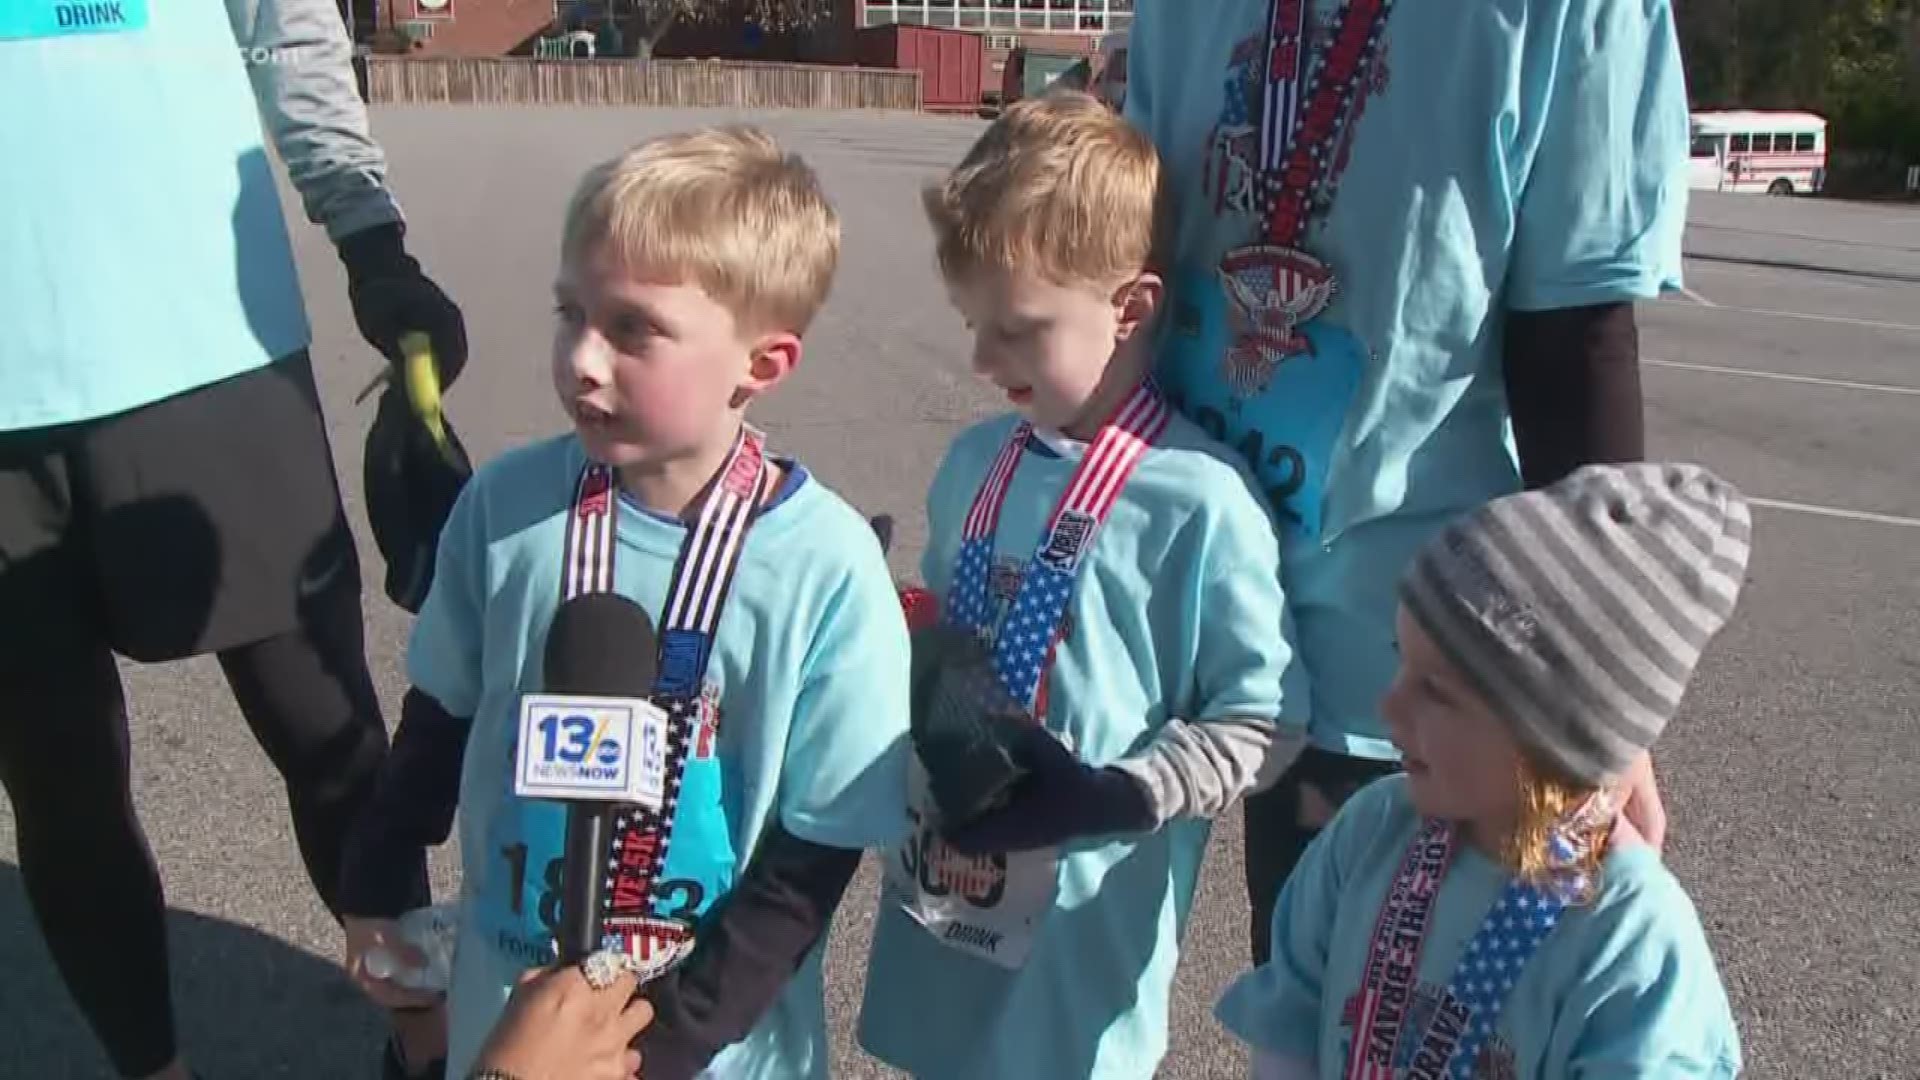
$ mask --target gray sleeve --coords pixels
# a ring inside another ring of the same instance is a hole
[[[352,46],[335,0],[226,0],[235,38],[241,48],[261,115],[310,221],[324,225],[332,241],[376,225],[403,220],[400,209],[387,187],[385,157],[370,135],[367,111],[356,86],[352,65]]]
[[[1299,754],[1306,743],[1305,729],[1280,725],[1272,720],[1238,716],[1192,722],[1177,719],[1168,723],[1149,745],[1111,766],[1134,778],[1148,792],[1158,826],[1180,816],[1211,818],[1223,813],[1238,799],[1272,785]]]

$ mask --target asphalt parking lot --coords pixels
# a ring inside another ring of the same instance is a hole
[[[1759,500],[1751,581],[1735,625],[1717,644],[1658,756],[1673,822],[1668,857],[1696,900],[1735,1002],[1751,1076],[1774,1078],[1920,1078],[1920,864],[1908,847],[1920,832],[1920,208],[1709,195],[1695,198],[1687,238],[1689,292],[1646,306],[1641,319],[1649,434],[1654,454],[1705,462]],[[180,1021],[188,1047],[208,1078],[373,1076],[379,1023],[333,968],[340,942],[299,869],[279,785],[208,662],[126,669],[134,720],[135,793],[169,889]],[[787,113],[757,118],[818,166],[846,221],[844,268],[798,378],[757,416],[776,441],[863,508],[899,517],[898,568],[911,568],[922,544],[921,491],[950,433],[994,404],[969,377],[961,325],[944,303],[917,210],[917,184],[956,161],[980,126],[972,120]],[[733,114],[636,111],[383,109],[375,118],[413,222],[414,250],[466,309],[476,354],[448,404],[469,448],[479,458],[558,428],[545,363],[556,223],[571,182],[587,164],[651,134]],[[109,1076],[36,937],[13,863],[12,817],[0,806],[0,1076],[41,1078]],[[1243,1076],[1241,1057],[1207,1015],[1218,990],[1245,965],[1238,819],[1217,829],[1182,966],[1166,1078]],[[371,412],[351,401],[377,364],[353,331],[337,260],[290,199],[336,454],[358,528],[359,445]],[[872,892],[866,879],[841,913],[829,964],[840,1076],[886,1076],[853,1048],[845,1030],[858,998]],[[407,621],[373,589],[368,596],[370,656],[389,709],[396,707]],[[368,581],[378,582],[377,553],[361,528]],[[438,860],[443,887],[455,862],[451,850]]]

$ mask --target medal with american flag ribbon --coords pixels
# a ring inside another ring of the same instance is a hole
[[[1260,136],[1259,204],[1266,221],[1261,240],[1228,251],[1218,269],[1232,331],[1223,361],[1226,380],[1238,399],[1263,393],[1280,365],[1289,357],[1311,352],[1311,343],[1299,329],[1325,311],[1338,287],[1332,267],[1304,250],[1315,213],[1329,205],[1334,164],[1356,94],[1361,93],[1383,38],[1394,0],[1342,0],[1331,37],[1311,60],[1307,55],[1306,29],[1313,0],[1271,0]]]
[[[1421,955],[1434,903],[1454,854],[1453,832],[1445,823],[1430,819],[1413,839],[1380,910],[1370,944],[1360,992],[1346,1003],[1345,1018],[1352,1032],[1346,1072],[1347,1080],[1393,1080],[1394,1050],[1403,1016],[1411,1005]]]
[[[1504,1005],[1529,960],[1554,929],[1572,898],[1584,893],[1589,882],[1581,871],[1559,872],[1544,882],[1509,879],[1464,951],[1417,1041],[1404,1054],[1398,1049],[1410,1008],[1433,903],[1458,842],[1453,826],[1430,818],[1411,843],[1375,925],[1362,990],[1349,1004],[1346,1018],[1353,1028],[1346,1077],[1356,1080],[1471,1080],[1479,1057],[1495,1031]],[[1557,830],[1550,841],[1552,863],[1565,866],[1577,863],[1593,840],[1584,827],[1569,825]],[[1399,1062],[1405,1062],[1404,1073],[1395,1073]]]
[[[603,944],[624,954],[644,982],[671,968],[693,950],[695,928],[690,920],[655,914],[654,893],[672,838],[680,789],[696,724],[701,690],[719,618],[738,566],[748,529],[769,497],[772,478],[760,433],[744,425],[679,550],[667,593],[652,701],[668,713],[664,798],[659,809],[623,805],[616,810],[606,869]],[[568,518],[562,586],[563,601],[591,591],[613,591],[617,511],[615,471],[607,465],[591,461],[581,472],[573,511]]]
[[[1505,1004],[1526,965],[1575,899],[1588,895],[1592,882],[1585,868],[1595,845],[1599,844],[1618,809],[1618,791],[1603,788],[1568,815],[1548,836],[1549,877],[1541,882],[1510,880],[1463,952],[1443,998],[1412,1057],[1408,1075],[1419,1080],[1471,1080],[1482,1053],[1492,1037]]]
[[[1081,561],[1142,456],[1162,435],[1172,414],[1161,396],[1149,381],[1140,385],[1101,428],[1072,476],[1053,513],[1041,543],[1030,562],[994,644],[995,671],[1007,693],[1043,719],[1044,705],[1035,701],[1057,638]],[[964,523],[949,604],[954,624],[992,637],[989,574],[1000,515],[1020,459],[1034,433],[1030,422],[1017,423],[985,477]]]

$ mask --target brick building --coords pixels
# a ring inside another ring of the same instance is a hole
[[[986,67],[982,84],[997,90],[1007,57],[1017,45],[1044,52],[1095,56],[1108,36],[1129,32],[1133,18],[1134,0],[851,0],[854,25],[864,27],[898,23],[970,30],[986,35]]]
[[[972,31],[986,38],[982,85],[997,92],[1008,55],[1018,46],[1052,54],[1096,55],[1106,37],[1130,30],[1135,0],[837,0],[833,15],[810,27],[777,33],[739,22],[677,22],[656,49],[660,57],[697,57],[838,64],[853,64],[857,30],[895,23]],[[619,3],[606,0],[341,0],[343,8],[352,13],[357,38],[383,52],[405,52],[421,56],[449,55],[496,56],[530,52],[538,38],[569,26],[593,26],[610,6],[618,22],[627,23]]]
[[[1135,0],[840,0],[832,16],[808,28],[781,33],[762,33],[752,27],[713,23],[677,25],[659,45],[658,55],[665,57],[701,57],[823,63],[853,63],[853,36],[856,30],[896,23],[973,31],[986,37],[982,85],[997,91],[1008,54],[1021,45],[1038,52],[1094,56],[1108,36],[1129,32]]]
[[[564,0],[340,0],[343,11],[349,14],[356,39],[379,52],[431,56],[501,56],[531,51],[532,43],[554,27],[560,14],[572,5]]]

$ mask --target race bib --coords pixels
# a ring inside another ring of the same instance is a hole
[[[52,0],[0,0],[0,39],[46,38],[77,35],[127,32],[144,29],[148,22],[148,0],[97,0],[93,2],[56,2]]]
[[[553,963],[564,893],[565,808],[554,802],[516,799],[509,794],[496,807],[488,832],[485,873],[478,875],[474,928],[489,947],[512,968],[529,968]]]
[[[1307,347],[1275,364],[1261,363],[1263,350],[1247,345],[1252,332],[1231,310],[1214,267],[1177,275],[1158,377],[1172,405],[1211,437],[1235,450],[1253,473],[1285,527],[1307,537],[1319,536],[1329,467],[1366,367],[1365,355],[1352,335],[1321,317],[1294,328]]]
[[[910,763],[909,804],[910,835],[886,866],[890,888],[907,914],[943,944],[1012,971],[1024,966],[1041,923],[1054,902],[1059,864],[1058,849],[974,857],[953,850],[938,834],[938,813],[928,787],[926,773],[916,757]]]

